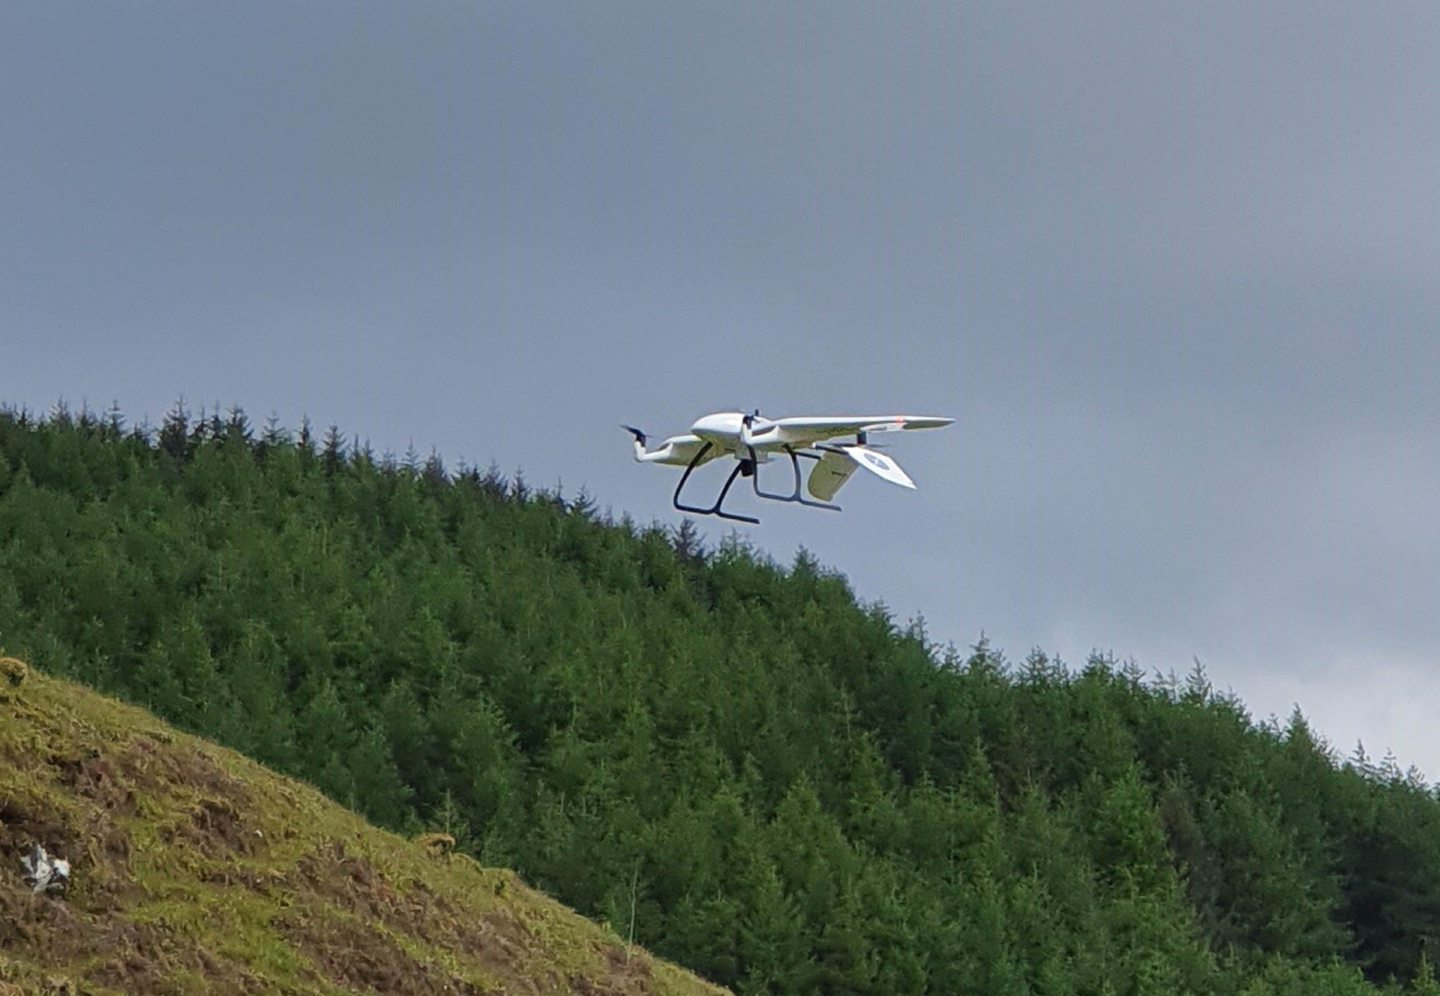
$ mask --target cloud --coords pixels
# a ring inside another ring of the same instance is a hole
[[[923,612],[935,637],[969,643],[984,629],[1017,657],[1036,644],[1076,661],[1094,647],[1181,672],[1198,653],[1217,680],[1279,712],[1319,689],[1319,719],[1420,755],[1437,752],[1413,714],[1436,652],[1437,522],[1424,503],[1438,482],[1440,209],[1430,176],[1440,150],[1440,100],[1431,53],[1440,15],[1432,4],[1369,7],[1224,3],[1194,10],[1140,5],[728,7],[453,5],[318,12],[289,5],[115,11],[13,3],[0,12],[0,109],[14,126],[0,154],[7,224],[0,234],[0,325],[13,401],[44,409],[60,395],[158,418],[178,394],[342,426],[396,452],[407,446],[591,489],[601,505],[670,521],[670,478],[629,462],[619,420],[665,434],[714,409],[762,407],[768,414],[895,408],[959,415],[956,427],[896,446],[920,493],[854,485],[842,517],[780,509],[752,536],[784,561],[802,543],[902,616]],[[1347,679],[1367,695],[1345,714]]]

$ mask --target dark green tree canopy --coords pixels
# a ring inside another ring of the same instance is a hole
[[[1440,806],[1430,788],[1392,764],[1341,763],[1300,717],[1256,724],[1237,700],[1216,694],[1198,668],[1186,679],[1147,681],[1136,668],[1098,657],[1075,670],[1037,651],[1015,668],[983,640],[969,652],[929,644],[922,623],[902,627],[804,551],[787,569],[734,540],[708,551],[688,521],[674,528],[612,521],[587,491],[566,497],[490,471],[448,470],[438,455],[377,456],[332,426],[319,438],[307,419],[294,434],[270,418],[258,433],[240,408],[192,411],[179,401],[156,432],[109,412],[0,413],[0,645],[43,668],[128,698],[314,784],[389,828],[446,830],[482,861],[510,866],[582,911],[741,992],[992,993],[1293,993],[1436,992],[1432,966],[1440,930]]]

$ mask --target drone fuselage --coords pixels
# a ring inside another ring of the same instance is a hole
[[[738,412],[723,412],[703,416],[692,425],[690,434],[741,459],[752,459],[756,462],[766,462],[769,458],[771,449],[778,448],[789,442],[780,427],[772,423],[766,424],[764,420],[754,420],[747,433],[746,415]]]

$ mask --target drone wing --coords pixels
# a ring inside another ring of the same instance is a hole
[[[859,466],[889,482],[910,489],[915,489],[916,486],[911,478],[889,457],[875,450],[862,446],[854,445],[844,447],[844,452]]]
[[[823,447],[823,455],[812,471],[807,486],[811,495],[822,501],[829,501],[854,473],[857,467],[861,467],[889,482],[911,489],[916,487],[913,481],[894,461],[884,454],[860,445],[849,445],[840,447]]]
[[[951,424],[955,419],[946,417],[894,415],[873,415],[869,416],[807,416],[777,419],[773,424],[782,429],[784,439],[791,444],[808,445],[843,436],[865,433],[934,428],[940,428]]]

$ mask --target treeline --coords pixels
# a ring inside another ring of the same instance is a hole
[[[0,413],[0,645],[50,671],[125,697],[314,784],[389,828],[449,830],[484,863],[503,864],[639,942],[743,993],[1345,994],[1377,991],[1440,994],[1430,968],[1440,927],[1440,806],[1429,786],[1389,765],[1341,764],[1300,717],[1257,724],[1237,700],[1214,692],[1198,669],[1185,680],[1146,681],[1136,668],[1097,658],[1072,671],[1038,653],[1013,666],[985,643],[965,653],[929,645],[920,626],[901,627],[807,555],[782,568],[737,542],[705,551],[693,530],[610,520],[584,493],[571,498],[473,467],[448,471],[437,458],[378,456],[339,433],[252,426],[241,410],[194,417],[178,404],[158,429],[127,427],[119,412]]]

